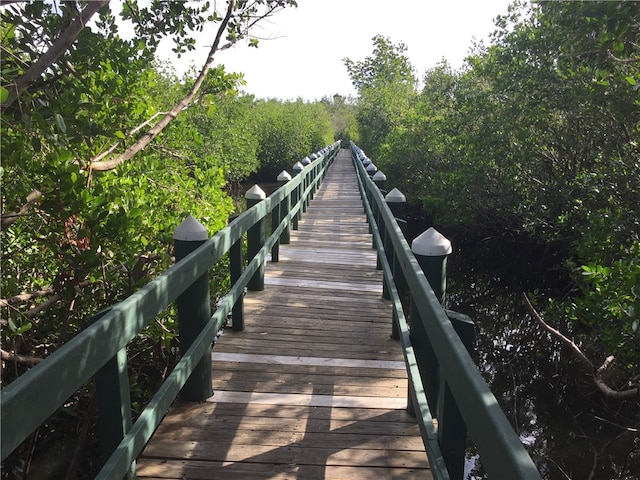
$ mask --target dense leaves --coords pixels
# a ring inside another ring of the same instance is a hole
[[[400,125],[400,120],[408,109],[415,93],[416,81],[413,70],[405,54],[407,48],[404,44],[394,45],[389,38],[378,35],[373,38],[374,48],[373,55],[357,62],[347,58],[344,61],[352,82],[359,92],[359,98],[357,116],[359,124],[360,146],[373,158],[379,158],[380,144],[388,134]]]
[[[497,29],[489,46],[477,46],[463,70],[455,72],[444,62],[425,73],[423,89],[411,96],[407,73],[411,71],[403,47],[375,38],[373,58],[346,64],[360,94],[361,110],[358,116],[363,139],[370,139],[371,156],[410,201],[417,202],[440,223],[463,225],[481,234],[553,245],[569,253],[566,265],[573,273],[574,285],[569,298],[555,299],[548,312],[556,324],[568,323],[598,365],[611,353],[634,377],[640,367],[638,265],[640,190],[640,40],[639,5],[635,2],[544,2],[513,4],[507,14],[497,19]],[[390,108],[388,80],[406,94],[393,96],[405,100],[401,109]],[[371,97],[379,108],[374,117],[370,112]]]
[[[282,169],[292,173],[291,169],[293,164],[303,158],[311,152],[317,151],[326,145],[333,143],[333,128],[330,115],[327,109],[320,103],[305,103],[301,101],[283,103],[274,100],[256,102],[253,112],[257,126],[257,132],[259,139],[259,148],[257,153],[262,171],[273,181]]]
[[[81,2],[40,2],[11,4],[1,9],[2,71],[0,98],[2,102],[2,260],[2,381],[5,386],[84,328],[95,313],[132,293],[172,262],[171,231],[190,213],[200,220],[212,235],[225,225],[235,206],[226,192],[230,183],[238,182],[259,168],[260,121],[255,115],[253,98],[237,96],[242,75],[227,73],[221,65],[178,78],[167,67],[152,63],[159,39],[168,35],[175,39],[177,53],[193,47],[191,31],[225,25],[222,49],[249,35],[252,25],[294,2],[290,1],[190,3],[156,2],[150,6],[127,1],[122,14],[134,23],[135,36],[127,41],[118,34],[119,24],[107,7],[100,10],[99,18],[61,48],[48,66],[10,103],[9,94],[32,64],[53,48],[87,3]],[[91,385],[81,390],[24,445],[3,463],[3,475],[26,477],[30,468],[36,476],[39,462],[61,468],[51,475],[72,478],[89,477],[98,463],[95,454],[83,455],[84,449],[95,450],[95,404]],[[137,413],[177,358],[175,316],[170,309],[148,327],[129,349],[133,413]],[[190,91],[195,93],[148,146],[130,160],[102,173],[89,167],[118,154],[145,136],[147,131],[183,100]],[[221,293],[229,282],[223,265],[211,275],[213,295]],[[59,441],[76,429],[87,432],[76,439]],[[193,84],[202,73],[202,85],[194,91]],[[330,129],[312,139],[320,143]]]

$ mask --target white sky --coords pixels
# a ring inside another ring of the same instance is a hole
[[[474,40],[487,40],[490,33],[495,29],[493,19],[498,15],[506,13],[510,0],[298,0],[298,8],[289,8],[276,14],[253,34],[270,40],[261,40],[258,49],[250,48],[244,43],[217,54],[218,63],[224,64],[228,72],[243,72],[247,83],[243,90],[260,98],[295,99],[299,97],[311,101],[335,94],[356,96],[342,59],[347,57],[355,61],[362,60],[373,53],[372,38],[378,34],[388,37],[395,44],[402,42],[408,47],[407,54],[419,77],[445,57],[454,68],[460,68]],[[179,74],[185,70],[191,61],[198,65],[203,63],[215,32],[209,31],[206,39],[198,40],[196,52],[178,61],[171,51],[163,55],[163,59],[172,60]]]

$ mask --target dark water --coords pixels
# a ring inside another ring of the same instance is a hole
[[[640,479],[640,412],[638,402],[619,402],[605,399],[594,387],[590,377],[572,357],[539,328],[524,306],[521,293],[538,289],[543,292],[558,293],[569,282],[556,266],[561,264],[560,256],[540,246],[510,243],[493,239],[479,239],[442,231],[453,242],[454,252],[448,259],[447,307],[470,316],[476,324],[476,363],[510,421],[545,479],[592,479],[596,480],[625,479]],[[468,479],[486,478],[471,447],[467,462]]]

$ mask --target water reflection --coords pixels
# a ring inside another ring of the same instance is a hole
[[[637,403],[606,401],[593,385],[588,374],[539,327],[522,302],[521,292],[561,288],[567,283],[552,266],[560,261],[546,249],[534,246],[506,244],[493,240],[472,240],[445,233],[454,242],[454,254],[448,258],[447,308],[469,315],[476,324],[476,364],[545,479],[589,479],[599,480],[640,478],[640,442],[638,434],[640,419]],[[467,458],[467,479],[487,478],[472,447]]]

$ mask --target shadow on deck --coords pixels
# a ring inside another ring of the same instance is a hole
[[[342,150],[335,161],[323,185],[300,222],[299,231],[291,231],[291,245],[281,245],[279,263],[267,263],[264,292],[249,292],[245,298],[245,330],[237,333],[226,328],[212,354],[214,396],[202,404],[179,402],[170,410],[138,461],[138,478],[191,479],[321,479],[432,478],[418,426],[405,411],[407,399],[406,373],[400,343],[391,340],[391,305],[382,298],[382,273],[376,270],[376,258],[359,194],[349,151]]]

